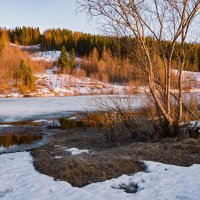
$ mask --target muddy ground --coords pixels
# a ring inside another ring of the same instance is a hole
[[[103,135],[99,134],[98,130],[94,128],[72,128],[74,129],[58,130],[58,134],[54,135],[50,142],[46,145],[31,151],[31,153],[34,158],[34,165],[37,170],[42,173],[53,177],[57,180],[63,180],[69,182],[74,186],[81,187],[93,182],[98,182],[117,177],[123,174],[133,174],[139,171],[147,170],[141,160],[145,160],[154,161],[182,166],[189,166],[193,164],[200,164],[200,138],[196,139],[187,139],[183,140],[173,139],[165,139],[159,142],[135,142],[129,138],[129,139],[117,144],[111,144],[107,143]],[[90,149],[90,154],[83,154],[74,156],[65,150],[74,147],[81,149]]]

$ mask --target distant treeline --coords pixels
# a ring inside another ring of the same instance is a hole
[[[14,29],[0,29],[0,37],[2,34],[2,32],[6,32],[7,36],[12,43],[17,43],[21,45],[30,45],[41,44],[42,50],[60,50],[64,45],[69,52],[73,48],[78,56],[87,56],[96,48],[101,59],[103,52],[105,49],[110,51],[112,55],[122,59],[131,57],[133,60],[137,58],[137,53],[132,52],[136,52],[138,47],[134,39],[135,38],[121,37],[116,37],[97,35],[88,34],[79,32],[74,32],[70,30],[64,29],[49,29],[41,33],[39,28],[27,27],[17,27]],[[200,70],[200,44],[189,44],[189,43],[185,45],[186,52],[186,56],[188,63],[188,68],[195,71]],[[156,51],[155,41],[151,38],[146,38],[152,48],[152,53],[155,53]],[[163,41],[163,47],[166,51],[167,55],[169,52],[169,46],[167,41]],[[177,42],[176,49],[176,55],[174,55],[174,61],[178,60],[179,50],[179,45]]]

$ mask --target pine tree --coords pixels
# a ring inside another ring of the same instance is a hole
[[[70,57],[69,61],[70,65],[71,68],[75,68],[76,66],[76,57],[75,52],[73,47],[70,51]]]
[[[63,45],[61,52],[61,54],[58,60],[58,65],[61,69],[61,73],[65,73],[64,72],[69,66],[69,60],[67,52],[65,47]]]

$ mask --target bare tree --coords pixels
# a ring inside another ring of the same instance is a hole
[[[110,32],[120,35],[134,38],[141,52],[140,63],[142,66],[148,80],[150,91],[154,101],[155,106],[162,117],[162,121],[170,126],[175,123],[182,120],[183,106],[182,72],[185,66],[185,54],[184,46],[192,23],[199,12],[200,0],[79,0],[79,5],[92,17],[96,17],[98,21],[102,23],[105,29]],[[173,96],[171,86],[172,61],[175,54],[175,46],[178,41],[181,45],[181,52],[179,56],[180,61],[179,72],[179,95],[178,100],[179,110],[175,116],[172,112],[172,104]],[[155,60],[155,54],[152,54],[152,47],[149,41],[149,37],[153,39],[156,50],[156,54],[157,58]],[[164,81],[159,74],[159,70],[163,64],[164,68]],[[167,48],[163,46],[167,43]],[[161,59],[161,64],[157,61]]]

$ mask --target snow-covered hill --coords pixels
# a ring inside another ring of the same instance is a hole
[[[53,74],[48,72],[44,74],[37,74],[37,79],[36,83],[37,87],[37,91],[33,94],[31,95],[42,96],[60,96],[79,95],[83,95],[104,94],[126,94],[128,91],[129,87],[127,86],[122,86],[118,85],[108,84],[98,81],[91,80],[90,78],[78,77],[72,76],[74,75],[60,74]]]
[[[122,94],[120,95],[126,94],[141,93],[148,92],[148,86],[125,86],[117,84],[104,83],[100,81],[98,81],[85,77],[79,77],[67,74],[55,74],[58,68],[55,65],[52,69],[44,71],[45,73],[36,74],[36,91],[27,93],[26,95],[33,96],[43,97],[54,96],[71,96],[78,95],[113,94]],[[183,78],[184,92],[191,93],[200,92],[200,73],[196,72],[189,72],[185,71],[183,74]],[[23,97],[23,94],[17,92],[16,88],[10,88],[9,92],[2,94],[0,94],[0,98],[5,97]],[[176,90],[173,91],[176,92]]]
[[[27,93],[26,95],[33,96],[45,96],[43,97],[52,96],[64,96],[83,95],[106,94],[132,94],[137,92],[142,93],[149,91],[147,86],[139,86],[141,87],[133,86],[125,86],[117,84],[111,84],[93,80],[89,78],[85,77],[77,77],[72,75],[64,74],[55,74],[58,68],[55,65],[52,69],[44,71],[46,72],[44,73],[34,75],[37,77],[36,84],[36,91],[31,93]],[[40,45],[28,46],[18,46],[14,44],[9,44],[24,50],[34,50],[37,52],[30,52],[30,58],[35,61],[45,61],[51,63],[53,63],[58,60],[58,58],[60,55],[60,51],[40,51]],[[193,72],[183,71],[183,80],[184,92],[200,92],[200,72]],[[20,94],[17,89],[11,86],[11,88],[3,94],[0,94],[0,97],[23,97],[23,94]],[[80,70],[80,62],[81,62],[80,58],[76,58],[77,62],[77,69]],[[172,73],[178,78],[178,70],[172,70]],[[176,88],[173,92],[177,92]]]

